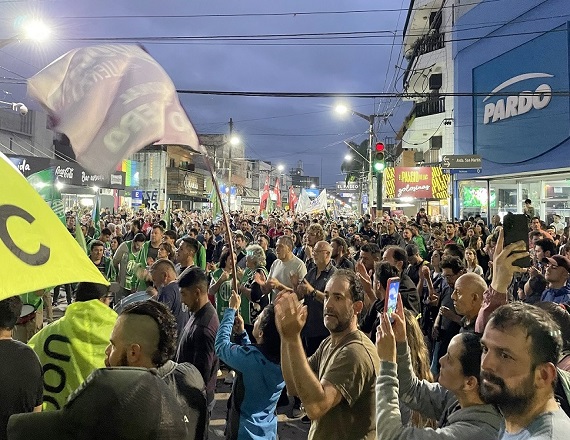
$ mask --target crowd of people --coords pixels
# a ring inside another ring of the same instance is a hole
[[[436,223],[421,208],[416,216],[332,218],[324,214],[306,215],[278,211],[268,216],[244,212],[231,213],[227,225],[207,212],[176,210],[170,216],[154,211],[102,210],[100,224],[83,215],[80,226],[91,260],[111,284],[111,288],[93,283],[59,286],[0,301],[0,388],[6,390],[0,404],[0,439],[21,439],[41,426],[45,436],[59,419],[41,419],[41,411],[69,413],[100,380],[102,368],[117,376],[126,367],[150,370],[163,380],[183,414],[163,429],[175,438],[206,438],[220,369],[227,369],[231,387],[225,431],[226,439],[277,439],[276,407],[289,405],[288,416],[310,423],[309,439],[496,439],[565,438],[570,429],[570,246],[568,229],[557,215],[549,226],[528,209],[529,239],[506,245],[500,217],[494,216],[489,225],[480,217]],[[31,305],[38,316],[42,300],[46,307],[59,303],[59,289],[64,288],[68,305],[64,317],[54,321],[48,309],[48,325],[36,318],[23,322],[22,307]],[[388,279],[400,278],[397,311],[389,316],[384,311]],[[518,267],[515,262],[530,254],[531,267]],[[69,214],[67,227],[75,234],[75,214]],[[141,375],[137,380],[154,385],[154,376]],[[62,428],[72,437],[76,425],[71,423]],[[113,438],[133,438],[122,432]],[[121,411],[117,406],[104,411]]]

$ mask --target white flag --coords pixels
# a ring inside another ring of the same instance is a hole
[[[187,146],[198,152],[203,152],[194,129],[179,101],[173,82],[164,70],[141,46],[111,44],[74,49],[48,65],[28,81],[28,93],[40,102],[49,115],[54,130],[66,134],[70,140],[78,162],[90,171],[99,173],[113,170],[122,159],[151,144],[170,144]]]

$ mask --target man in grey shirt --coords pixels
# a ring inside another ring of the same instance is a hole
[[[500,439],[518,440],[535,439],[547,439],[560,440],[568,438],[570,431],[570,420],[560,407],[554,396],[554,388],[557,378],[556,365],[559,359],[562,344],[560,328],[546,312],[532,305],[517,302],[504,305],[495,310],[485,328],[481,342],[483,347],[481,364],[482,392],[484,401],[497,405],[505,420],[499,435]]]

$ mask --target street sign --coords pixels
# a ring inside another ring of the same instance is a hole
[[[441,167],[444,169],[477,169],[482,167],[482,161],[481,156],[477,155],[444,155],[442,158],[442,163]]]
[[[475,173],[479,174],[483,171],[482,170],[481,168],[459,169],[449,169],[443,168],[442,171],[446,174],[475,174]]]

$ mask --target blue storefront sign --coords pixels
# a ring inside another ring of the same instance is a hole
[[[531,160],[548,152],[569,138],[569,118],[570,102],[566,94],[570,86],[568,61],[569,47],[569,34],[565,25],[544,34],[493,59],[473,69],[473,109],[474,153],[481,155],[483,159],[496,164],[515,164]]]

